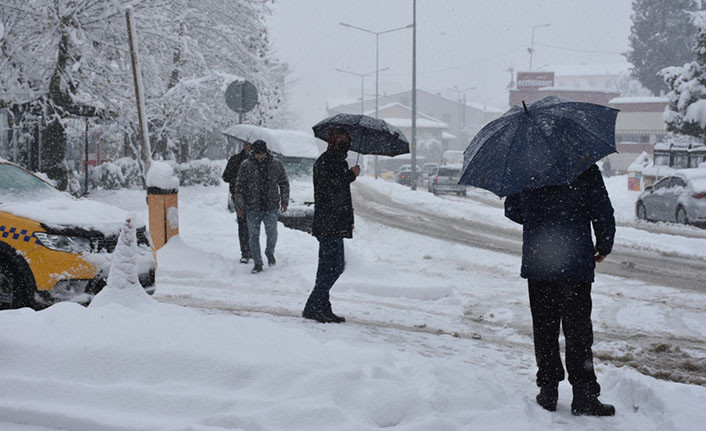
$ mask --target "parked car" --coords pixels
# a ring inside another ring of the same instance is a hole
[[[439,167],[439,163],[425,163],[422,168],[421,177],[421,185],[428,185],[431,178]]]
[[[643,220],[676,222],[684,224],[695,224],[706,223],[706,169],[695,168],[677,170],[670,176],[664,178],[652,186],[647,186],[637,199],[636,206],[636,218]]]
[[[60,301],[73,301],[86,304],[105,286],[118,236],[128,214],[119,208],[99,202],[75,198],[56,189],[46,181],[18,166],[0,159],[0,309],[15,308],[26,306],[38,308]],[[156,254],[144,224],[139,224],[136,228],[138,279],[147,293],[152,294],[155,290]]]
[[[430,181],[428,187],[428,191],[434,194],[447,193],[455,193],[460,196],[466,196],[466,186],[458,184],[461,175],[462,165],[455,164],[453,165],[443,165],[438,167]]]
[[[410,185],[411,180],[412,176],[412,168],[411,170],[412,165],[408,164],[401,166],[398,170],[396,174],[396,181],[400,184],[406,185]],[[421,170],[417,165],[417,170],[416,172],[419,177],[421,174]]]

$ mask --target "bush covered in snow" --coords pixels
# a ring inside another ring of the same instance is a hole
[[[107,162],[95,167],[89,167],[89,182],[90,188],[111,190],[120,189],[142,189],[144,184],[138,161],[130,158],[121,158],[111,162]],[[216,160],[202,159],[180,164],[172,161],[167,162],[172,166],[181,186],[201,185],[208,186],[215,186],[221,184],[221,176],[226,164],[226,160]]]
[[[218,160],[200,159],[181,164],[175,164],[174,167],[175,172],[182,186],[198,185],[213,186],[218,186],[221,182],[221,178],[226,162],[225,160]]]

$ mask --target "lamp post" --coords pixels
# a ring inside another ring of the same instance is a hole
[[[375,73],[376,77],[375,102],[375,118],[378,119],[378,114],[379,78],[379,36],[383,34],[389,33],[413,27],[413,24],[381,31],[375,31],[342,22],[339,22],[340,25],[375,35],[376,39],[376,69]],[[375,172],[375,178],[378,179],[378,157],[375,155],[375,164],[374,168]]]
[[[416,190],[417,175],[416,150],[416,123],[417,109],[416,86],[416,6],[416,0],[413,0],[413,21],[412,25],[413,29],[413,40],[412,89],[412,128],[411,132],[412,136],[411,149],[411,162],[412,166],[411,169],[412,175],[411,186],[411,190]]]
[[[530,56],[529,69],[532,70],[532,62],[534,50],[534,46],[535,30],[538,28],[544,27],[548,27],[552,24],[544,24],[540,25],[536,25],[532,27],[531,46],[529,49]]]
[[[374,73],[382,72],[390,69],[386,68],[366,73],[359,73],[347,70],[339,69],[340,68],[335,68],[336,71],[353,75],[360,77],[361,81],[361,114],[364,114],[364,78]]]
[[[459,110],[458,115],[459,117],[457,131],[457,138],[462,145],[463,140],[462,137],[462,132],[465,128],[466,110],[466,96],[465,92],[478,88],[474,86],[463,89],[459,89],[456,85],[448,89],[457,93],[457,98],[459,105]],[[460,96],[463,95],[463,98]]]

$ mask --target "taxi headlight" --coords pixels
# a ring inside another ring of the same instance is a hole
[[[91,253],[91,243],[89,239],[81,237],[68,236],[51,234],[40,232],[35,232],[35,236],[42,245],[52,250],[78,254]]]

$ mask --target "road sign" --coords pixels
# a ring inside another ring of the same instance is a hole
[[[258,101],[258,93],[256,87],[249,81],[244,80],[242,81],[233,81],[227,88],[225,94],[225,101],[228,107],[234,111],[240,114],[248,112],[254,108]]]

